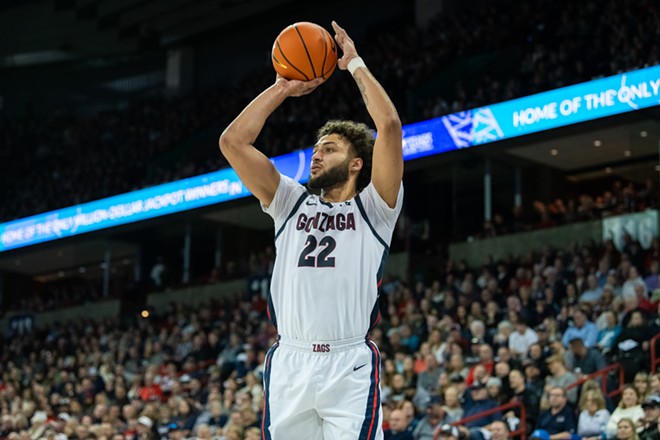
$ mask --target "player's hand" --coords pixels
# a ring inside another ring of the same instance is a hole
[[[283,89],[287,97],[300,97],[309,94],[326,80],[322,78],[317,78],[311,81],[289,80],[283,77],[278,74],[276,78],[276,84]]]
[[[355,45],[353,41],[348,35],[346,31],[338,25],[336,21],[332,20],[332,26],[335,32],[334,38],[341,50],[343,55],[338,61],[338,67],[342,70],[346,70],[349,62],[354,58],[358,57],[357,51]]]

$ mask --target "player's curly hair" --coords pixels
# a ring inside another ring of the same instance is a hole
[[[317,132],[317,141],[322,137],[331,134],[337,134],[347,139],[351,145],[356,156],[361,158],[363,162],[363,166],[358,176],[356,184],[358,192],[368,185],[371,180],[372,160],[373,147],[375,142],[374,133],[366,124],[352,121],[342,120],[330,120],[323,125]]]

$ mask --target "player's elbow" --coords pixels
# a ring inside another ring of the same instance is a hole
[[[377,129],[378,133],[385,133],[389,136],[402,136],[402,124],[400,119],[396,113],[389,115],[385,118],[378,124]]]
[[[236,137],[229,128],[224,130],[219,139],[219,147],[221,152],[225,157],[231,154],[231,152],[237,149],[239,143]]]

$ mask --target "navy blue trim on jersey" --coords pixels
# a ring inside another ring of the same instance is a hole
[[[268,352],[265,359],[264,380],[264,402],[262,422],[262,440],[271,440],[271,437],[269,429],[270,425],[270,379],[272,368],[272,361],[275,351],[279,346],[279,342],[276,342]]]
[[[371,331],[377,324],[380,319],[380,308],[379,304],[380,292],[380,285],[382,281],[386,264],[388,257],[389,253],[386,248],[382,255],[381,262],[377,274],[377,278],[378,292],[376,300],[370,316],[370,324],[369,331]]]
[[[354,198],[359,211],[375,237],[384,247],[384,249],[377,274],[376,281],[379,287],[383,277],[383,276],[390,249],[386,242],[379,236],[368,217],[365,210],[359,194]],[[369,332],[373,329],[379,320],[380,316],[379,309],[379,295],[378,295],[371,313],[370,320],[370,325]]]
[[[379,236],[368,217],[365,210],[359,194],[355,197],[355,201],[362,216],[366,222],[373,234],[381,244],[385,247],[385,251],[386,255],[389,254],[389,247],[387,243]]]
[[[272,296],[269,291],[268,297],[267,300],[267,313],[268,317],[276,328],[277,328],[277,321],[274,306],[272,300]]]
[[[371,382],[365,412],[365,416],[358,439],[361,440],[372,440],[376,438],[380,423],[379,419],[381,403],[380,400],[380,390],[379,386],[380,378],[380,355],[374,343],[369,340],[364,341],[372,353],[372,369],[370,374]]]
[[[295,214],[299,208],[302,203],[310,194],[309,192],[305,191],[299,198],[279,230],[276,232],[274,240],[277,240],[278,236],[281,234],[285,227],[287,223]]]

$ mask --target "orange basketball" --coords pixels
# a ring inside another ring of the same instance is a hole
[[[272,61],[276,72],[287,79],[307,81],[317,78],[328,79],[337,66],[337,46],[331,35],[321,26],[308,22],[298,22],[289,26],[282,31],[275,41],[272,50]]]

